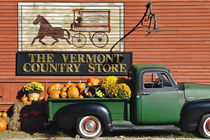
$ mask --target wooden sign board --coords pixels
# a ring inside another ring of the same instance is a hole
[[[17,63],[16,70],[16,75],[45,75],[49,76],[60,75],[70,75],[74,76],[91,75],[95,76],[104,75],[128,75],[128,72],[132,64],[132,53],[126,52],[127,53],[118,52],[108,53],[110,52],[104,53],[106,52],[71,52],[19,52],[18,51],[16,61],[17,59],[16,65]]]

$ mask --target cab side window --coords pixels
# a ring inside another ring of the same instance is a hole
[[[156,72],[147,72],[149,73],[144,73],[144,88],[148,89],[149,88],[161,88],[172,87],[172,84],[169,79],[167,74],[166,73]]]

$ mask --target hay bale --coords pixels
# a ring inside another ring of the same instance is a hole
[[[12,116],[10,121],[8,125],[8,130],[16,131],[25,130],[23,131],[37,130],[44,129],[43,125],[45,120],[47,119],[46,106],[47,105],[46,102],[18,102],[14,104]]]
[[[19,121],[20,117],[18,116],[20,116],[20,112],[23,107],[29,105],[31,105],[31,102],[23,102],[25,103],[21,102],[16,102],[13,107],[11,120],[10,121],[8,125],[8,130],[15,131],[19,131],[20,129],[20,127],[21,125]]]

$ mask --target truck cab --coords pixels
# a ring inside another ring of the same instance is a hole
[[[180,119],[180,115],[181,109],[183,105],[186,101],[185,99],[183,90],[181,90],[180,85],[177,84],[174,80],[170,72],[166,66],[160,65],[150,65],[147,64],[143,65],[134,65],[133,68],[133,76],[132,80],[133,90],[134,95],[132,98],[132,109],[136,109],[133,111],[134,113],[132,116],[132,121],[136,124],[161,124],[178,123]]]
[[[187,83],[179,83],[175,82],[167,66],[155,64],[140,64],[138,65],[133,65],[130,71],[130,86],[132,91],[132,95],[130,99],[106,98],[92,98],[74,99],[70,98],[66,99],[48,99],[49,109],[49,120],[54,121],[59,127],[71,129],[75,128],[80,136],[86,138],[94,138],[100,136],[103,131],[133,130],[177,130],[194,131],[198,130],[201,135],[206,138],[210,138],[210,85],[203,85]]]

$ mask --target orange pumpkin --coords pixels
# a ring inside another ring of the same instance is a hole
[[[79,96],[79,92],[78,88],[72,85],[73,86],[70,86],[67,92],[68,97],[71,98],[78,98]]]
[[[50,85],[47,90],[47,94],[49,95],[51,91],[55,90],[59,90],[63,87],[62,86],[60,83],[56,83],[51,85]]]
[[[91,83],[92,86],[97,86],[99,83],[100,82],[99,79],[93,77],[89,77],[87,83]]]
[[[7,111],[3,112],[1,116],[3,117],[1,118],[6,118],[8,116],[6,112]]]
[[[83,98],[83,96],[81,95],[79,95],[79,98]]]
[[[68,88],[72,85],[75,85],[69,81],[69,82],[64,84],[64,87]]]
[[[62,98],[66,98],[67,96],[67,92],[65,91],[61,91],[60,96]]]
[[[0,120],[0,131],[3,131],[7,129],[7,124],[5,120]]]
[[[77,84],[78,89],[83,90],[84,90],[86,86],[85,83],[81,83],[81,80],[80,83]]]
[[[39,96],[38,101],[40,101],[44,100],[44,97],[43,96]]]
[[[33,101],[34,99],[34,97],[30,96],[28,98],[29,101]]]
[[[27,102],[28,101],[28,97],[26,97],[25,95],[21,98],[21,102]]]
[[[54,90],[50,92],[49,97],[51,98],[58,99],[59,98],[60,90]]]

